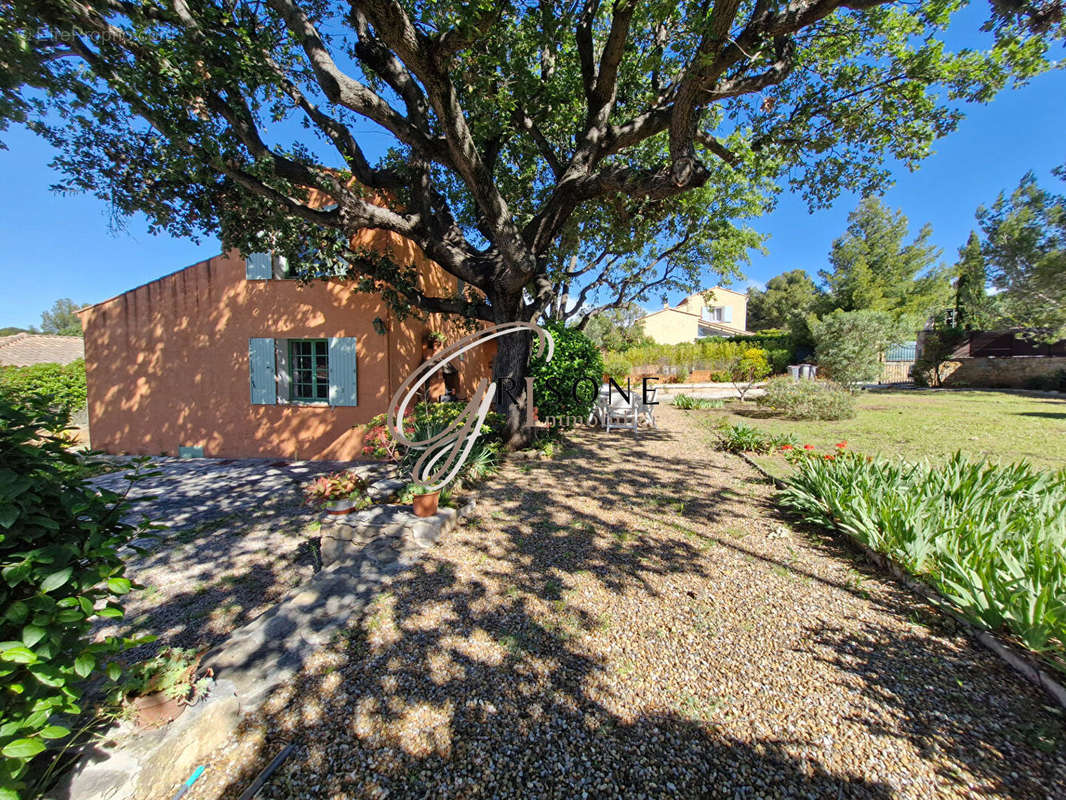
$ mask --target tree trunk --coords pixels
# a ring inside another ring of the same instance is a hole
[[[502,414],[505,420],[504,441],[507,449],[519,449],[528,445],[531,439],[531,431],[525,426],[527,409],[526,384],[531,338],[530,333],[515,333],[497,338],[497,351],[493,365],[494,376],[497,386],[496,400],[498,412]]]

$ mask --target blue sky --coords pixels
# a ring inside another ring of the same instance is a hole
[[[49,190],[58,177],[47,165],[53,154],[44,141],[17,127],[2,135],[10,150],[0,151],[0,268],[4,289],[0,294],[0,327],[40,324],[40,313],[62,296],[83,303],[95,303],[219,252],[217,240],[195,242],[148,234],[144,217],[129,218],[123,231],[110,230],[107,205],[87,195],[63,196]],[[944,261],[952,262],[974,224],[976,206],[993,201],[1001,190],[1013,188],[1025,171],[1034,170],[1042,184],[1054,186],[1050,168],[1066,161],[1066,70],[1041,75],[1021,90],[1003,93],[988,106],[969,106],[957,132],[935,144],[935,151],[914,174],[897,164],[893,171],[895,185],[884,195],[888,206],[904,210],[915,232],[926,221],[933,225],[933,242],[943,250]],[[755,254],[745,273],[756,284],[789,269],[802,268],[814,275],[825,263],[831,242],[843,232],[859,197],[843,194],[831,208],[809,214],[801,198],[784,193],[773,213],[754,221],[753,227],[769,235],[766,255]],[[365,146],[372,154],[383,137],[372,136]]]

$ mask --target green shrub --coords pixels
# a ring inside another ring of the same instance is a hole
[[[758,405],[772,410],[777,414],[789,419],[800,420],[836,420],[852,418],[855,414],[855,400],[853,395],[842,388],[828,382],[807,380],[793,380],[788,377],[778,377],[767,382],[764,394],[755,400]]]
[[[711,382],[722,383],[731,382],[731,377],[729,372],[724,370],[712,371],[710,375]]]
[[[84,359],[78,359],[66,365],[47,363],[21,367],[0,367],[0,394],[6,395],[14,404],[28,404],[34,398],[43,398],[51,408],[68,415],[84,407],[86,403],[86,379]]]
[[[902,322],[886,312],[868,310],[845,312],[839,309],[811,323],[811,331],[815,341],[817,363],[826,370],[834,381],[850,390],[856,390],[860,384],[878,381],[881,370],[881,354],[890,346],[904,340],[907,336]]]
[[[609,352],[603,357],[604,369],[604,373],[622,385],[632,370],[632,364],[629,359],[625,354],[618,352]]]
[[[96,490],[80,479],[71,477],[78,458],[66,451],[57,433],[65,423],[65,416],[46,408],[42,400],[17,405],[0,396],[0,670],[5,690],[0,701],[0,797],[13,797],[24,788],[29,762],[45,751],[48,741],[67,737],[70,732],[52,719],[57,715],[78,715],[83,681],[105,670],[113,681],[120,675],[118,664],[106,662],[108,656],[147,639],[91,641],[90,626],[99,618],[123,616],[116,598],[135,588],[124,575],[125,565],[117,552],[142,531],[119,520],[126,508],[118,494]]]
[[[363,426],[364,434],[362,454],[368,457],[396,461],[402,458],[406,448],[395,440],[386,425],[386,414],[379,414]],[[416,421],[429,421],[440,424],[441,430],[455,420],[466,409],[466,403],[448,402],[446,403],[418,403],[409,412],[404,422],[404,429],[408,436],[414,433]],[[490,411],[487,415],[480,434],[482,438],[497,440],[501,438],[503,427],[503,417],[499,413]]]
[[[686,410],[716,408],[721,408],[725,405],[722,400],[711,399],[707,398],[698,398],[683,394],[678,394],[673,399],[673,406],[679,409]]]
[[[1066,469],[1053,473],[1034,470],[1026,463],[999,466],[968,462],[958,452],[944,465],[912,465],[842,453],[836,456],[803,459],[780,499],[782,504],[812,523],[841,530],[875,550],[888,554],[908,570],[929,582],[976,623],[992,631],[1008,631],[1060,671],[1066,671],[1066,554],[1062,548],[1066,509]]]
[[[1034,390],[1066,392],[1066,369],[1061,369],[1053,373],[1030,377],[1024,383],[1024,388]]]
[[[728,367],[730,378],[740,395],[740,400],[744,400],[748,392],[756,382],[770,373],[770,366],[767,360],[767,352],[761,348],[749,347],[737,354]]]
[[[585,420],[591,412],[604,371],[604,362],[599,350],[582,332],[555,322],[549,322],[544,326],[554,338],[554,354],[551,361],[547,362],[541,357],[531,358],[529,374],[533,377],[534,397],[539,419],[546,420],[551,417],[561,423],[567,420]]]
[[[773,374],[781,374],[787,371],[787,367],[790,363],[791,352],[786,349],[767,349],[767,357]]]
[[[762,453],[769,453],[779,449],[784,445],[795,445],[795,438],[791,435],[776,435],[768,433],[743,423],[721,425],[715,429],[717,449],[733,453],[747,452]]]

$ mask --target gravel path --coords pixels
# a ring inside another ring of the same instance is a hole
[[[288,741],[300,745],[261,793],[263,798],[697,797],[1060,798],[1066,795],[1066,746],[1062,718],[1047,708],[1043,696],[898,586],[875,575],[830,537],[798,531],[773,513],[770,488],[739,459],[715,452],[683,413],[663,406],[658,431],[574,432],[570,447],[553,462],[512,460],[482,495],[481,517],[456,530],[376,600],[371,614],[316,656],[297,680],[277,694],[215,761],[187,798],[235,797]]]

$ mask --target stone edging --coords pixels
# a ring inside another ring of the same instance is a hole
[[[835,527],[833,532],[844,537],[866,557],[868,561],[890,575],[912,592],[919,595],[953,618],[968,634],[1010,666],[1016,672],[1024,678],[1042,689],[1061,707],[1066,709],[1066,688],[1045,671],[1035,664],[1029,656],[1001,640],[988,631],[975,625],[954,608],[935,588],[911,575],[892,558],[873,549],[853,536]],[[772,482],[777,489],[785,488],[786,482],[773,475],[744,453],[737,453],[746,463]]]

